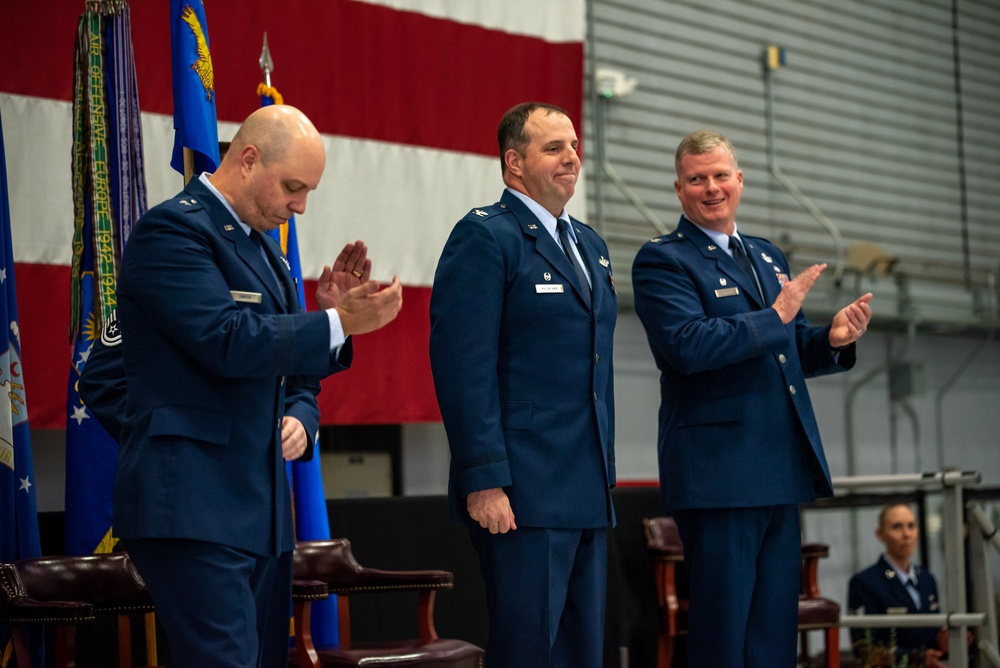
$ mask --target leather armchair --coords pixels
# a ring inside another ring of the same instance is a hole
[[[482,668],[484,653],[482,649],[464,641],[439,638],[434,624],[433,609],[437,590],[453,588],[453,574],[447,571],[435,570],[409,571],[389,571],[363,567],[354,558],[349,540],[341,538],[321,541],[300,541],[295,545],[293,586],[295,645],[290,665],[312,668],[331,666],[394,666],[446,668]],[[355,643],[351,636],[350,598],[356,595],[389,591],[411,591],[417,593],[418,638],[380,643]],[[325,597],[328,593],[338,595],[338,616],[340,648],[325,650],[315,648],[309,628],[312,602]]]

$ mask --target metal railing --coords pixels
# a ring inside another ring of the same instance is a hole
[[[995,668],[1000,668],[1000,654],[998,648],[997,614],[988,564],[988,551],[991,546],[1000,555],[1000,537],[995,526],[977,502],[971,500],[965,504],[969,521],[969,559],[973,585],[972,589],[974,609],[984,610],[986,619],[979,637],[978,647],[982,655],[987,658]]]

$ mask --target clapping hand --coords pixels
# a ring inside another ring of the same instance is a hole
[[[347,292],[369,281],[372,263],[367,257],[367,246],[360,240],[352,244],[346,244],[336,259],[332,266],[324,266],[317,288],[316,297],[318,305],[324,309],[335,308]]]

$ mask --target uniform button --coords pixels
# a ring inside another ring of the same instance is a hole
[[[790,385],[789,388],[790,393],[793,395],[795,395],[797,391],[794,385]]]
[[[787,360],[784,354],[779,354],[778,358],[780,363],[785,364]]]

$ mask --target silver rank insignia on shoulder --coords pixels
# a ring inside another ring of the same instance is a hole
[[[761,251],[761,256],[764,261],[768,263],[772,263],[773,261],[771,257],[765,253]]]
[[[606,268],[610,266],[610,261],[603,256],[602,255],[599,259],[599,263],[601,266]]]
[[[180,200],[179,199],[179,203],[184,205],[186,206],[190,206],[194,204],[194,200],[189,201],[184,199]]]
[[[684,238],[684,234],[682,232],[678,232],[677,235],[678,238]]]
[[[661,240],[660,237],[655,237],[648,240],[652,243],[656,243],[660,241]]]
[[[543,275],[544,280],[547,281],[551,281],[551,276],[550,272],[544,272]]]
[[[224,225],[224,230],[227,231],[232,231],[235,229],[233,225],[229,224],[225,224],[227,225]]]
[[[533,223],[529,223],[527,226],[529,230],[534,230],[538,229],[538,226],[537,225]]]
[[[717,249],[717,246],[713,245],[710,245],[706,248],[710,251],[713,251]]]
[[[480,209],[476,209],[472,212],[476,215],[481,217],[485,217],[489,215],[488,213]]]

